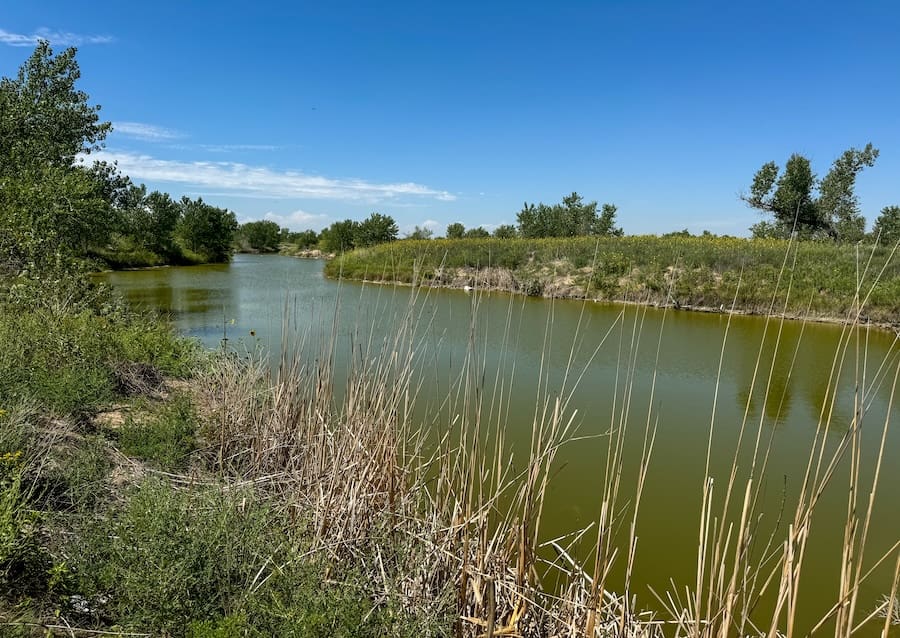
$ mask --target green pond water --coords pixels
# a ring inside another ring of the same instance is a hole
[[[337,379],[345,374],[347,353],[361,332],[379,343],[395,331],[412,302],[419,319],[418,333],[424,351],[415,380],[422,382],[418,411],[433,414],[472,343],[484,370],[485,386],[490,392],[498,375],[505,383],[504,420],[519,469],[528,450],[535,404],[541,382],[554,392],[581,375],[570,402],[579,438],[560,449],[544,513],[544,538],[552,538],[584,527],[597,519],[612,412],[622,406],[629,359],[634,362],[622,502],[625,512],[621,536],[626,537],[648,407],[658,428],[637,522],[638,544],[632,590],[645,607],[661,608],[650,592],[694,585],[701,492],[710,422],[728,316],[575,301],[554,301],[495,293],[482,295],[332,281],[323,276],[321,262],[274,256],[237,255],[231,264],[109,273],[102,276],[134,304],[169,312],[179,330],[211,347],[220,347],[225,336],[230,347],[279,351],[286,317],[292,334],[306,333],[309,341],[325,340],[336,329]],[[843,328],[835,325],[768,321],[759,317],[732,317],[719,378],[711,468],[717,490],[725,489],[744,412],[748,411],[745,453],[760,432],[763,445],[773,442],[762,485],[759,547],[777,524],[783,539],[799,491]],[[865,390],[860,468],[864,480],[872,475],[900,354],[897,336],[887,331],[859,330],[848,349],[828,431],[827,450],[837,447],[852,420],[855,378]],[[840,550],[847,507],[847,462],[843,463],[817,509],[804,566],[798,629],[804,631],[837,599]],[[900,539],[900,424],[895,400],[873,520],[864,561],[869,566]],[[860,595],[860,609],[867,612],[890,590],[895,554],[869,576]],[[620,588],[625,545],[609,587]],[[585,557],[595,534],[591,532],[576,552]],[[762,349],[756,389],[751,391],[755,364]],[[742,455],[738,474],[745,476],[750,464]]]

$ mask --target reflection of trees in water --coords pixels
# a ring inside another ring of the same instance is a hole
[[[762,411],[771,424],[783,422],[790,410],[798,375],[804,374],[800,366],[794,362],[798,346],[802,351],[801,334],[798,326],[785,323],[782,327],[775,321],[769,323],[764,339],[761,324],[746,322],[735,328],[735,347],[732,352],[737,362],[735,374],[737,389],[736,399],[741,412],[749,405],[749,414],[756,417]],[[754,369],[757,376],[754,382]]]

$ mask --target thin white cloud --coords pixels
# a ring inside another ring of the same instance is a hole
[[[331,219],[328,215],[311,213],[303,210],[297,210],[286,215],[269,212],[264,215],[264,219],[276,222],[280,226],[287,227],[292,230],[297,231],[310,229],[318,231],[328,226]]]
[[[424,228],[435,230],[441,226],[440,222],[431,219],[427,219],[420,225]]]
[[[45,40],[56,46],[79,46],[87,44],[106,44],[114,41],[113,36],[103,35],[89,35],[66,32],[56,31],[45,28],[39,28],[33,34],[19,34],[0,29],[0,43],[17,47],[34,47],[40,40]]]
[[[179,143],[177,144],[167,144],[166,148],[185,151],[200,151],[214,153],[224,153],[252,151],[274,151],[285,147],[282,146],[267,144],[189,144]]]
[[[259,198],[306,198],[376,202],[405,197],[418,197],[449,201],[456,199],[453,194],[413,182],[377,183],[355,178],[331,178],[308,174],[298,171],[285,171],[233,162],[187,161],[160,159],[147,155],[124,152],[100,151],[90,155],[89,159],[117,163],[121,171],[133,179],[183,184],[198,188],[216,189],[221,192]]]
[[[170,129],[150,124],[135,122],[113,122],[113,133],[127,137],[147,141],[165,141],[178,139],[184,136],[180,133]]]

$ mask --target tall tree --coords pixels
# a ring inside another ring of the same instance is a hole
[[[596,220],[593,226],[593,230],[592,234],[603,236],[622,236],[624,233],[622,227],[615,227],[617,211],[617,206],[606,203],[602,205],[600,216]]]
[[[280,238],[280,228],[278,224],[270,220],[260,220],[245,223],[240,226],[237,233],[237,240],[242,249],[247,249],[265,252],[272,252],[277,251]]]
[[[446,239],[462,239],[465,233],[465,228],[463,224],[458,222],[455,222],[448,225],[446,231]]]
[[[854,191],[856,177],[864,167],[873,165],[879,151],[868,144],[862,151],[851,147],[837,159],[824,179],[818,181],[808,158],[795,153],[788,159],[783,174],[774,162],[765,163],[755,174],[749,194],[741,197],[748,205],[772,216],[772,221],[763,221],[750,228],[755,236],[789,237],[794,231],[802,238],[830,237],[842,241],[853,241],[861,239],[865,224]]]
[[[818,204],[822,216],[829,221],[833,235],[838,241],[853,242],[861,240],[865,233],[865,220],[860,211],[858,199],[855,193],[855,184],[857,175],[863,168],[873,166],[880,152],[869,143],[863,150],[851,148],[846,151],[835,161],[826,177],[821,182]]]
[[[226,261],[231,257],[233,237],[239,225],[233,212],[204,203],[202,199],[192,200],[184,196],[181,201],[182,214],[177,231],[178,237],[185,247],[213,262]]]
[[[101,122],[98,113],[101,107],[89,104],[87,94],[74,86],[80,77],[80,68],[75,58],[76,48],[69,48],[55,56],[48,42],[41,40],[32,54],[19,70],[16,78],[3,78],[0,82],[0,157],[4,157],[4,163],[43,162],[70,167],[77,154],[89,152],[99,147],[111,128],[110,122]]]
[[[528,238],[553,237],[569,237],[591,235],[622,235],[621,229],[615,227],[616,206],[609,204],[603,204],[602,214],[598,217],[596,201],[585,203],[578,193],[574,192],[563,198],[562,203],[551,206],[540,203],[536,205],[525,203],[517,218],[520,236]]]
[[[323,249],[329,252],[342,252],[350,250],[354,247],[354,241],[357,222],[350,219],[345,219],[347,220],[335,222],[330,226],[322,231],[320,239]]]
[[[368,218],[357,224],[354,230],[353,243],[355,247],[367,247],[396,240],[399,232],[398,226],[392,217],[373,212]]]

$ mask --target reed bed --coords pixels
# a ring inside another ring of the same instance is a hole
[[[696,578],[691,587],[655,592],[656,601],[637,601],[633,576],[642,492],[652,461],[657,428],[666,426],[654,407],[655,375],[645,406],[633,393],[640,347],[660,348],[666,334],[644,334],[644,309],[629,317],[623,310],[602,341],[618,340],[618,377],[613,392],[597,521],[563,538],[546,539],[541,522],[557,452],[576,437],[573,394],[599,347],[581,368],[574,364],[578,338],[575,334],[562,389],[550,386],[547,365],[553,327],[552,311],[547,322],[528,453],[521,470],[513,473],[506,424],[516,366],[488,366],[483,339],[475,329],[481,290],[474,290],[468,352],[441,404],[425,420],[415,415],[427,354],[427,289],[423,287],[396,322],[394,335],[380,341],[362,327],[355,331],[346,379],[335,379],[335,329],[329,342],[312,344],[308,334],[286,334],[277,366],[226,358],[215,370],[205,401],[212,414],[210,461],[225,476],[277,492],[294,520],[310,525],[314,551],[330,558],[338,575],[343,564],[363,565],[372,588],[362,593],[377,605],[389,600],[452,621],[453,636],[667,636],[671,637],[795,636],[806,549],[815,529],[815,508],[826,489],[846,489],[847,511],[834,606],[814,625],[811,634],[887,636],[896,627],[900,539],[883,555],[866,554],[866,542],[879,490],[879,471],[890,451],[885,448],[900,368],[896,348],[869,373],[863,317],[893,257],[874,252],[856,261],[855,289],[832,365],[796,508],[782,514],[785,523],[767,536],[761,532],[761,488],[773,442],[761,419],[754,423],[749,398],[759,388],[768,398],[773,382],[764,343],[774,335],[777,350],[786,315],[793,306],[800,261],[806,249],[788,243],[769,299],[766,325],[728,477],[712,476],[709,459],[718,450],[717,390],[711,399],[706,473],[698,489]],[[855,370],[854,413],[835,446],[831,430],[843,368]],[[860,604],[859,589],[877,566],[897,563],[892,589],[874,609]],[[862,424],[881,430],[881,444],[871,482],[860,471]],[[891,388],[888,416],[882,424],[865,422],[872,392],[886,384]],[[514,362],[515,331],[507,314],[502,359]],[[639,437],[641,452],[636,461],[624,453],[628,437]],[[729,306],[733,315],[744,283],[739,280]],[[612,581],[613,565],[624,565],[624,580]],[[721,340],[724,358],[732,316]],[[425,633],[443,634],[437,624]],[[278,567],[276,559],[259,574]],[[592,547],[584,560],[585,538]]]

